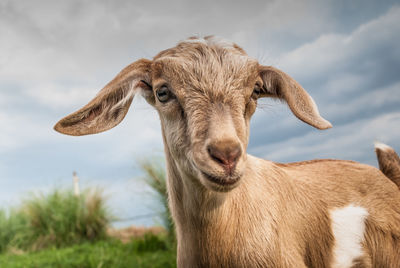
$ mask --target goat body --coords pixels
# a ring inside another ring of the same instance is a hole
[[[373,167],[349,161],[333,160],[319,160],[287,164],[279,164],[256,158],[248,155],[248,164],[242,184],[227,194],[204,191],[196,187],[187,191],[182,182],[185,178],[174,175],[168,162],[170,183],[171,208],[178,227],[179,254],[182,267],[352,267],[357,264],[361,267],[396,267],[400,262],[400,224],[399,193],[395,186],[378,170]],[[335,217],[337,211],[350,209],[348,215],[339,215]],[[361,237],[352,237],[358,228],[361,232]],[[348,227],[358,221],[362,221],[353,229]]]
[[[160,116],[167,163],[168,190],[171,211],[175,222],[178,242],[178,267],[400,267],[400,193],[389,170],[395,172],[400,169],[400,162],[387,162],[383,171],[388,177],[375,168],[355,162],[336,160],[317,160],[287,164],[280,164],[256,158],[246,154],[250,119],[256,108],[258,97],[278,98],[286,101],[293,114],[301,120],[319,129],[331,128],[331,124],[320,116],[316,105],[311,97],[292,77],[273,67],[260,65],[235,44],[210,36],[203,38],[190,38],[169,49],[161,52],[152,60],[141,59],[126,67],[86,106],[61,120],[55,127],[57,131],[71,135],[83,135],[101,132],[116,126],[124,117],[135,94],[140,91],[150,105],[156,108]]]

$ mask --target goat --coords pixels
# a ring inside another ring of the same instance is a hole
[[[400,193],[395,184],[376,168],[351,161],[333,160],[316,160],[286,164],[276,163],[245,154],[248,143],[250,118],[255,111],[258,99],[262,97],[278,98],[285,101],[295,116],[306,123],[319,129],[331,128],[331,124],[320,116],[318,109],[310,95],[290,76],[274,67],[260,65],[256,60],[249,57],[241,47],[213,36],[202,38],[192,37],[179,43],[175,47],[162,51],[151,60],[141,59],[127,66],[84,107],[59,121],[55,126],[55,130],[68,135],[82,135],[98,133],[114,127],[124,118],[135,94],[139,92],[158,112],[160,118],[166,157],[169,204],[176,227],[178,245],[177,262],[179,267],[400,267]]]

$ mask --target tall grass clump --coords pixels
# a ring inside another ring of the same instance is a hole
[[[109,225],[111,218],[105,206],[105,201],[99,190],[86,191],[79,196],[75,196],[71,190],[55,190],[47,195],[39,195],[33,196],[23,202],[22,211],[27,217],[30,238],[28,242],[33,249],[38,249],[50,246],[54,246],[58,247],[78,243],[85,241],[91,241],[105,237],[107,226]]]
[[[83,242],[101,239],[106,237],[106,231],[112,218],[106,207],[104,198],[100,190],[85,191],[79,196],[75,196],[71,190],[55,190],[46,195],[42,194],[33,195],[23,201],[21,206],[17,209],[12,210],[8,213],[0,210],[0,253],[10,249],[27,250],[37,250],[48,247],[61,247]]]
[[[161,161],[158,161],[154,159],[148,159],[141,162],[140,161],[140,165],[144,173],[145,173],[144,180],[155,192],[158,198],[164,209],[164,212],[160,215],[163,226],[166,228],[168,235],[168,241],[171,246],[175,247],[176,243],[176,239],[175,234],[174,225],[169,208],[168,203],[168,197],[165,168]]]
[[[27,223],[27,217],[19,211],[15,210],[4,211],[6,210],[0,210],[0,253],[5,251],[10,248],[13,244],[18,244],[23,238],[22,234],[26,233]]]

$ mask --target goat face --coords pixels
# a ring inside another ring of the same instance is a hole
[[[213,37],[207,37],[203,39],[190,38],[174,47],[161,52],[151,61],[142,59],[130,65],[123,70],[87,105],[78,111],[63,119],[54,128],[63,133],[73,135],[84,135],[104,131],[117,125],[124,117],[135,93],[139,89],[148,102],[156,108],[160,116],[165,146],[181,171],[189,177],[199,181],[206,188],[217,191],[228,191],[238,185],[246,164],[246,150],[248,142],[250,117],[255,112],[258,97],[276,97],[285,100],[295,115],[307,123],[321,129],[330,128],[330,123],[320,117],[317,108],[312,99],[299,84],[286,74],[272,67],[259,65],[257,61],[248,57],[244,50],[232,43]]]
[[[163,52],[156,56],[153,63],[152,76],[154,104],[160,115],[166,145],[176,161],[180,163],[180,167],[187,167],[185,171],[195,178],[198,178],[203,185],[213,190],[224,191],[231,189],[237,185],[245,166],[249,129],[249,121],[251,116],[255,111],[257,99],[261,91],[262,81],[258,73],[258,63],[234,47],[230,49],[192,41],[181,43],[175,48]]]

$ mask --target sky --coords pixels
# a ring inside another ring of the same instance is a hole
[[[76,1],[18,1],[0,0],[0,207],[15,206],[33,193],[45,193],[55,188],[72,188],[72,172],[77,171],[82,188],[103,188],[110,211],[122,220],[154,212],[160,209],[151,191],[143,182],[137,162],[145,158],[162,159],[163,149],[158,115],[142,98],[135,98],[128,115],[122,123],[108,132],[84,137],[70,137],[55,132],[52,127],[59,119],[83,106],[126,65],[140,58],[151,58],[161,50],[171,47],[190,36],[203,36],[213,34],[235,42],[263,64],[275,66],[295,78],[315,100],[322,116],[334,124],[332,129],[319,131],[295,118],[284,103],[264,99],[252,119],[248,153],[276,162],[287,162],[321,158],[349,159],[377,166],[373,145],[374,141],[381,141],[400,151],[400,1],[343,0],[321,1],[316,0],[248,1]],[[118,226],[133,224],[150,226],[159,222],[155,216],[118,222]]]

